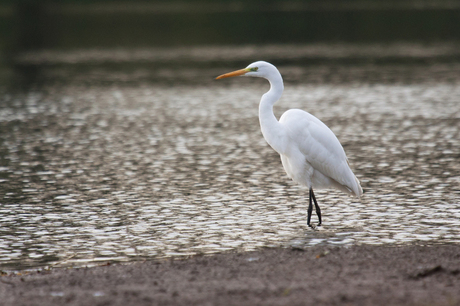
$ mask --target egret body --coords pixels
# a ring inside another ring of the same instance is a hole
[[[259,118],[262,134],[269,145],[280,155],[283,167],[290,178],[300,184],[309,188],[309,202],[307,224],[311,227],[311,217],[314,203],[320,226],[322,222],[320,209],[312,189],[335,188],[351,195],[359,197],[363,192],[359,181],[350,169],[346,155],[343,148],[335,135],[324,123],[314,116],[300,109],[291,109],[285,112],[278,121],[273,112],[273,106],[281,97],[284,87],[282,77],[277,68],[268,62],[259,61],[251,64],[244,69],[239,70],[218,76],[216,79],[238,76],[262,77],[270,81],[270,90],[262,96],[259,106]]]

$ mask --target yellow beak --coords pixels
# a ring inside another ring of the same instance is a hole
[[[250,69],[246,68],[244,69],[242,69],[235,71],[224,74],[217,77],[216,78],[216,79],[220,79],[225,78],[239,76],[243,75],[250,71]]]

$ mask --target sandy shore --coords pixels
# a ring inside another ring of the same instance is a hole
[[[291,305],[460,305],[460,245],[439,245],[434,246],[356,246],[348,248],[338,248],[321,246],[304,249],[265,249],[253,252],[220,254],[209,256],[198,256],[184,260],[168,260],[139,262],[127,264],[114,264],[90,268],[55,269],[24,274],[4,274],[0,279],[0,305]]]

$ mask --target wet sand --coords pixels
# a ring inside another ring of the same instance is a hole
[[[3,275],[0,279],[1,305],[194,305],[460,305],[460,245],[437,245],[433,246],[367,246],[335,247],[317,246],[304,249],[278,248],[243,253],[231,252],[208,256],[196,256],[183,260],[172,259],[108,265],[89,268],[52,269],[47,271]]]

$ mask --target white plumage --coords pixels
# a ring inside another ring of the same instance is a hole
[[[318,225],[321,225],[321,213],[312,189],[335,188],[354,196],[360,197],[363,192],[359,181],[350,169],[346,155],[339,141],[335,135],[322,121],[305,111],[297,109],[292,109],[285,112],[278,121],[273,112],[273,105],[280,98],[284,88],[282,77],[277,68],[271,64],[263,61],[259,61],[249,65],[244,69],[239,70],[219,76],[217,79],[242,75],[266,78],[270,83],[270,90],[262,96],[259,107],[259,117],[262,133],[269,145],[280,155],[283,166],[288,176],[296,182],[310,189],[310,197],[307,223],[310,227],[310,222],[312,210],[312,199],[314,202],[319,221]]]

